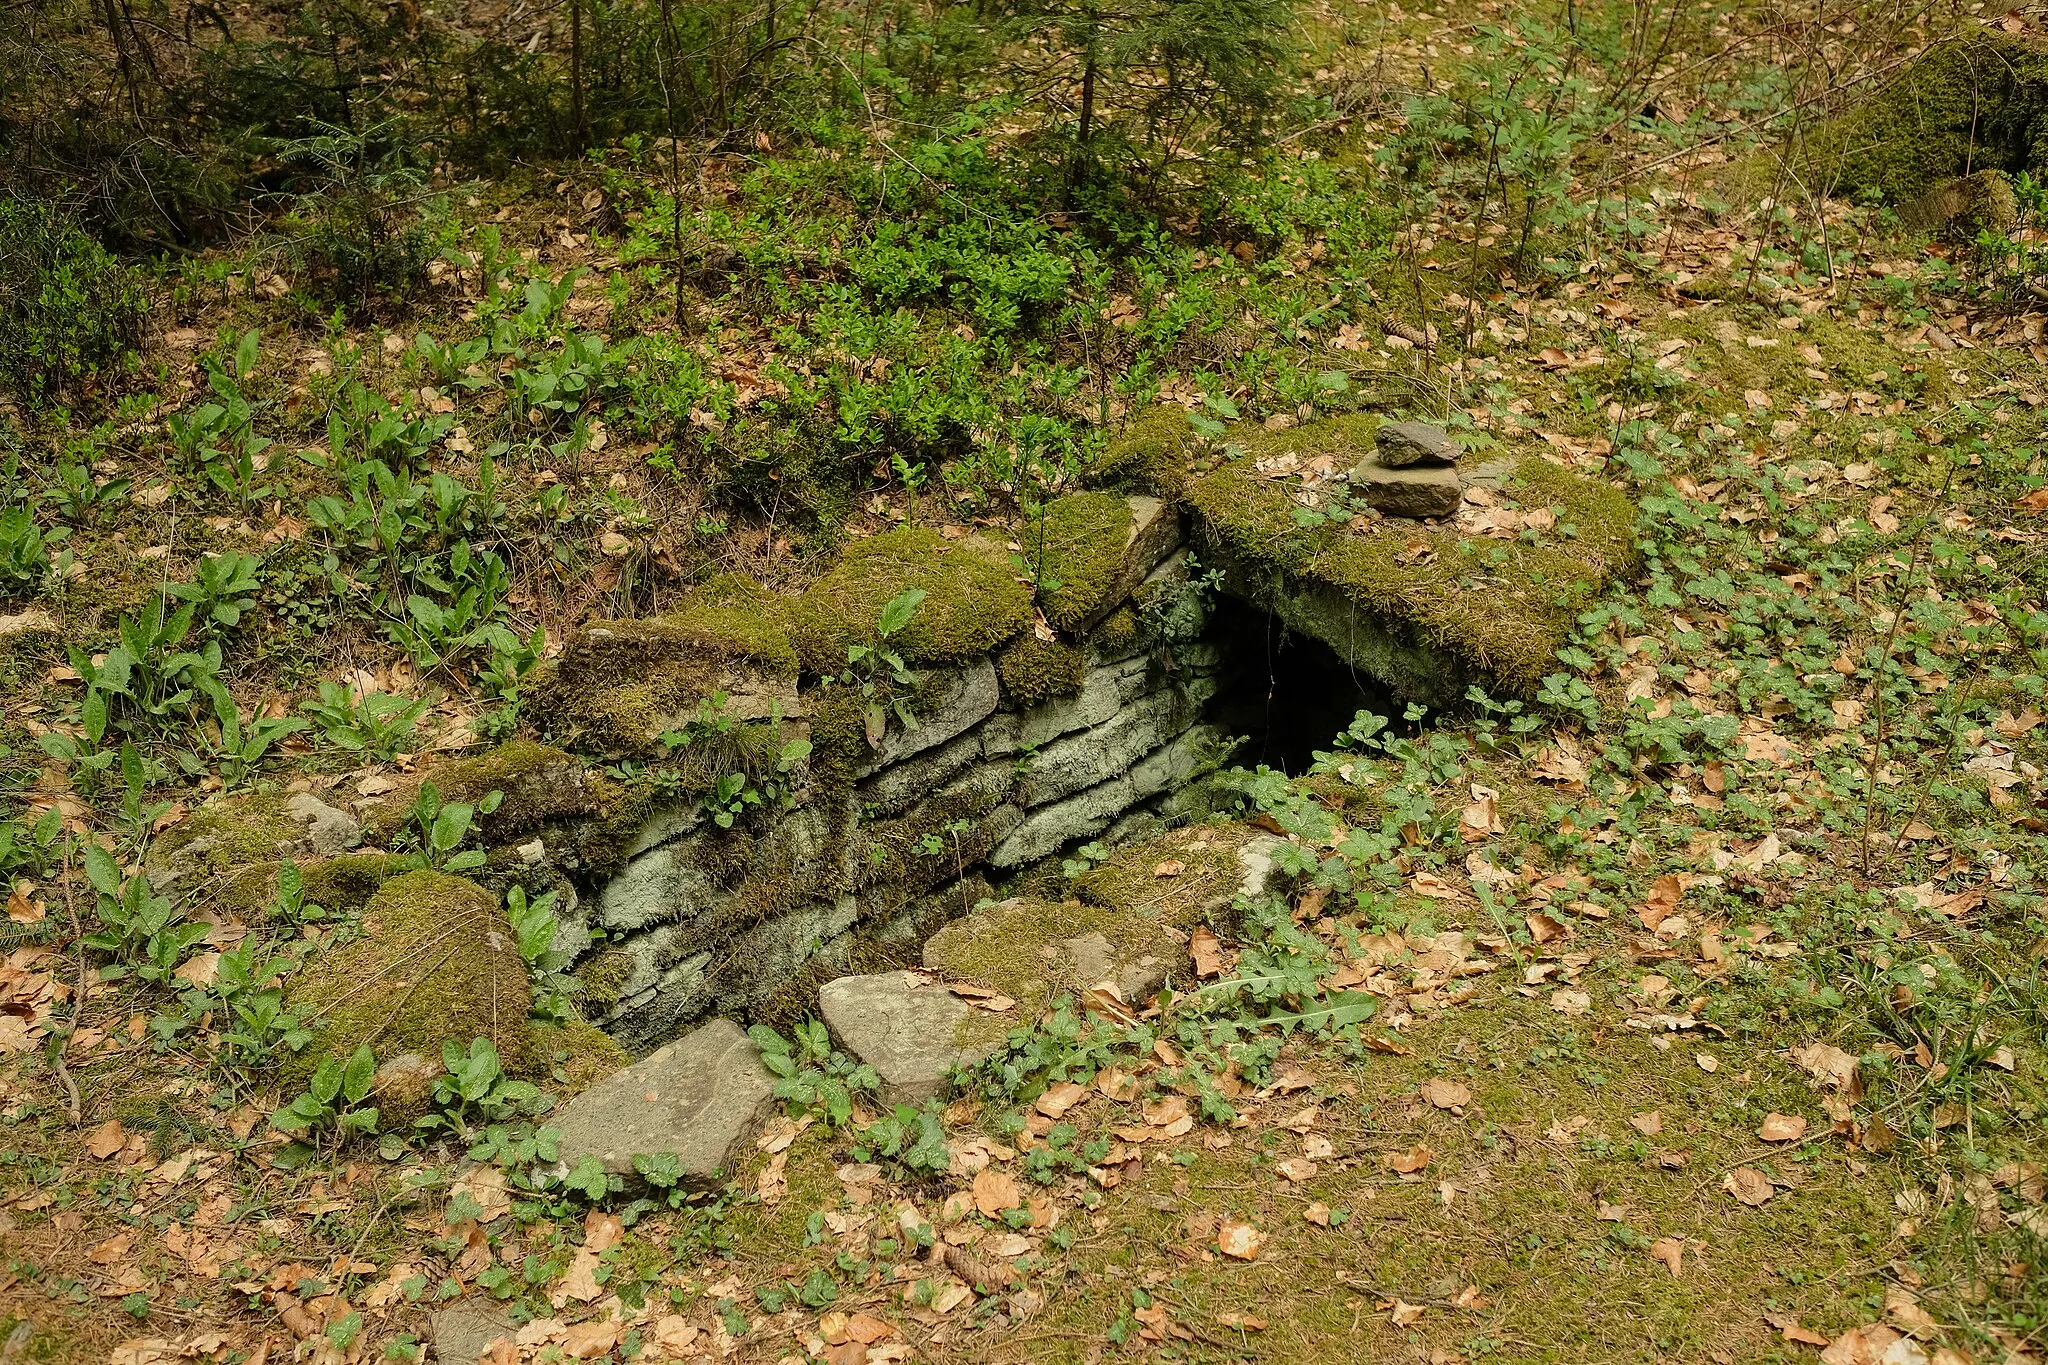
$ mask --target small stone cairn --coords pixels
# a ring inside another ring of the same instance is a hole
[[[1351,486],[1364,502],[1385,515],[1420,519],[1449,517],[1457,512],[1464,489],[1457,466],[1462,451],[1455,441],[1442,427],[1418,422],[1383,423],[1375,432],[1375,452],[1358,463],[1349,474]]]

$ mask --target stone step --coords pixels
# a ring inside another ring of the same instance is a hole
[[[977,1064],[1000,1049],[1009,1022],[1003,1017],[978,1010],[945,988],[911,971],[896,971],[838,978],[819,989],[819,1004],[824,1020],[840,1047],[874,1068],[881,1081],[881,1098],[888,1103],[920,1103],[941,1094],[953,1069]]]
[[[560,1131],[559,1158],[571,1169],[586,1155],[594,1156],[610,1173],[629,1173],[633,1156],[671,1154],[679,1159],[686,1187],[712,1187],[743,1150],[772,1110],[775,1078],[762,1062],[756,1047],[734,1022],[721,1016],[585,1091],[548,1120]]]

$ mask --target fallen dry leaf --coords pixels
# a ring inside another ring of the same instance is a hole
[[[1456,1111],[1471,1102],[1471,1093],[1468,1087],[1460,1083],[1443,1078],[1433,1078],[1422,1087],[1422,1094],[1435,1108]]]
[[[1264,1241],[1264,1234],[1248,1223],[1236,1221],[1225,1221],[1220,1227],[1217,1239],[1218,1249],[1225,1255],[1234,1259],[1249,1261],[1256,1258]]]
[[[1196,975],[1203,978],[1212,978],[1220,975],[1223,969],[1223,959],[1220,941],[1214,933],[1207,928],[1198,926],[1191,935],[1190,948]]]
[[[1427,1168],[1433,1156],[1431,1149],[1425,1145],[1419,1145],[1405,1151],[1387,1153],[1383,1158],[1383,1163],[1387,1169],[1403,1174],[1412,1174]]]
[[[974,1178],[972,1190],[976,1208],[984,1216],[993,1218],[1007,1210],[1021,1207],[1022,1199],[1016,1179],[996,1166],[984,1167]]]
[[[1782,1142],[1795,1141],[1804,1136],[1808,1126],[1808,1120],[1803,1116],[1781,1114],[1774,1111],[1766,1116],[1758,1131],[1758,1138],[1768,1142]]]
[[[1682,1238],[1663,1237],[1654,1241],[1648,1249],[1650,1259],[1663,1263],[1674,1278],[1681,1274],[1685,1244]]]
[[[1743,1166],[1730,1171],[1724,1178],[1722,1188],[1743,1204],[1753,1207],[1759,1207],[1768,1202],[1775,1194],[1775,1187],[1769,1177],[1753,1167]]]

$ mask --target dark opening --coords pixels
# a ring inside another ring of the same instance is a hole
[[[1216,601],[1208,637],[1222,646],[1228,664],[1219,694],[1207,709],[1211,720],[1248,739],[1231,761],[1248,767],[1264,764],[1295,777],[1307,771],[1317,750],[1328,751],[1361,709],[1398,721],[1403,709],[1383,682],[1356,670],[1321,640],[1291,632],[1269,614],[1226,596]]]

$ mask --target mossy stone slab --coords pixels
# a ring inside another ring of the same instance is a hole
[[[1108,981],[1128,1002],[1147,1000],[1187,963],[1188,934],[1153,910],[1056,903],[1021,896],[985,907],[940,929],[923,947],[924,965],[940,975],[993,988],[1019,1001],[1021,1018],[1033,1018],[1060,995],[1077,993]]]
[[[549,1118],[560,1133],[559,1158],[573,1169],[585,1155],[596,1158],[609,1173],[631,1173],[634,1155],[672,1155],[678,1159],[685,1183],[696,1189],[710,1186],[731,1167],[772,1110],[775,1079],[762,1062],[755,1044],[730,1019],[716,1018],[585,1091]]]
[[[994,649],[1031,625],[1031,596],[997,547],[974,542],[950,543],[930,530],[904,529],[854,542],[844,549],[841,562],[788,605],[789,636],[806,671],[820,676],[845,671],[849,647],[875,644],[882,607],[909,588],[927,593],[910,622],[887,643],[911,664],[941,665],[985,661]]]
[[[1046,506],[1042,528],[1022,533],[1026,561],[1035,559],[1043,612],[1050,624],[1069,635],[1083,635],[1122,604],[1149,573],[1181,544],[1181,526],[1177,508],[1157,497],[1145,495],[1119,496],[1109,493],[1081,493],[1058,498]]]
[[[745,575],[722,575],[691,591],[673,610],[652,618],[596,622],[566,639],[560,657],[543,665],[528,685],[526,713],[536,719],[544,736],[578,749],[612,754],[653,752],[661,735],[694,718],[701,703],[723,692],[728,717],[743,722],[802,715],[796,692],[798,660],[784,625],[789,601]]]
[[[874,1068],[881,1081],[882,1098],[889,1103],[919,1103],[942,1094],[954,1068],[974,1066],[998,1050],[1002,1035],[1001,1026],[978,1029],[980,1013],[946,988],[910,971],[843,977],[825,984],[819,991],[820,1012],[832,1034],[847,1051]]]
[[[1193,482],[1188,492],[1205,560],[1225,570],[1225,590],[1277,616],[1290,628],[1324,641],[1355,667],[1381,680],[1405,697],[1439,707],[1456,706],[1473,683],[1517,695],[1533,695],[1583,608],[1608,580],[1636,568],[1635,505],[1622,491],[1534,456],[1521,457],[1501,482],[1507,495],[1523,506],[1551,508],[1557,526],[1534,543],[1467,536],[1454,525],[1431,528],[1407,522],[1301,524],[1291,480],[1271,478],[1254,466],[1257,458],[1295,453],[1302,468],[1327,455],[1340,469],[1353,466],[1373,449],[1371,418],[1339,418],[1283,432],[1246,434],[1247,455]]]

